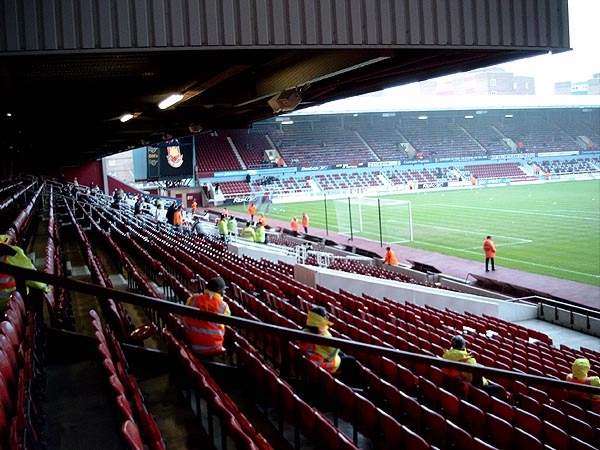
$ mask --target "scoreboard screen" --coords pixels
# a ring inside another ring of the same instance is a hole
[[[170,140],[146,147],[147,175],[147,180],[168,180],[193,178],[194,170],[193,136],[183,138]]]

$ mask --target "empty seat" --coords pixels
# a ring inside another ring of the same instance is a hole
[[[515,414],[515,410],[514,407],[506,402],[495,397],[490,397],[490,403],[489,412],[505,420],[510,423],[513,423],[513,419]]]
[[[456,424],[451,420],[446,419],[446,426],[447,430],[446,435],[446,448],[449,450],[472,450],[474,445],[473,441],[473,437],[467,431]]]
[[[516,403],[518,407],[527,411],[537,416],[539,416],[541,412],[541,406],[539,402],[535,399],[527,395],[523,394],[515,395]]]
[[[138,425],[134,421],[130,420],[125,420],[122,424],[121,429],[123,436],[128,444],[129,444],[132,450],[144,450],[144,446]]]
[[[591,425],[582,420],[570,415],[566,415],[566,430],[570,435],[580,439],[585,442],[592,442],[594,438],[594,430]]]
[[[543,425],[542,420],[538,417],[529,412],[519,408],[515,408],[514,414],[513,425],[520,428],[526,432],[532,435],[537,438],[541,436]]]
[[[443,388],[439,387],[438,389],[439,399],[439,404],[438,404],[440,412],[448,419],[458,423],[460,412],[460,398],[456,395],[450,392]]]
[[[511,450],[513,446],[514,436],[514,429],[511,423],[489,412],[486,416],[485,428],[486,440],[496,446],[500,450]]]
[[[403,439],[403,445],[399,447],[413,450],[430,450],[431,448],[430,444],[418,434],[407,427],[403,426],[403,431],[402,435]]]
[[[570,443],[571,444],[570,449],[573,450],[596,450],[599,448],[598,443],[598,438],[594,444],[593,444],[583,441],[577,437],[571,436]]]
[[[460,421],[459,425],[469,432],[474,437],[484,437],[484,427],[486,420],[485,413],[478,407],[465,400],[461,399],[460,410]]]
[[[549,422],[560,428],[564,428],[566,425],[566,417],[565,413],[558,409],[550,405],[542,405],[541,410],[541,419]]]
[[[546,421],[543,421],[542,437],[542,441],[547,445],[556,450],[569,450],[570,444],[570,440],[569,436],[566,432],[552,424]]]
[[[514,427],[514,449],[539,450],[543,450],[544,446],[542,442],[538,438],[531,434],[525,431],[518,427]]]
[[[580,406],[568,401],[562,401],[560,407],[561,411],[563,411],[566,415],[570,415],[577,418],[581,420],[585,420],[585,410]]]
[[[421,436],[427,436],[430,443],[439,448],[443,448],[445,445],[447,429],[446,419],[440,414],[424,405],[421,405]]]
[[[391,450],[401,448],[403,437],[403,426],[395,418],[383,411],[379,410],[378,425],[379,432],[378,437],[377,448],[384,450]]]

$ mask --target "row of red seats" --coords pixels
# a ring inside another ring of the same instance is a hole
[[[115,404],[121,415],[123,437],[127,440],[134,450],[142,450],[146,444],[149,450],[166,450],[166,443],[154,417],[147,409],[141,389],[134,375],[129,372],[129,365],[119,342],[109,326],[104,327],[98,313],[93,309],[89,311],[95,332],[100,362],[106,371],[107,380],[115,397]],[[141,447],[134,432],[136,427],[142,440]]]
[[[40,404],[43,394],[45,374],[45,356],[43,352],[43,343],[39,341],[41,335],[38,318],[32,309],[26,309],[23,298],[18,291],[14,291],[8,301],[4,319],[0,323],[0,445],[4,448],[18,449],[35,448],[42,444],[39,426],[41,417]]]
[[[337,328],[344,330],[355,330],[356,334],[350,332],[346,334],[351,338],[358,341],[374,343],[371,336],[368,340],[369,331],[368,327],[366,334],[363,330],[340,321],[337,325]],[[404,377],[403,384],[409,393],[413,395],[417,394],[416,386],[420,384],[416,382],[414,373],[406,368],[402,372],[403,376],[399,379],[394,377],[395,383],[399,383]],[[244,303],[250,305],[260,317],[264,319],[269,317],[269,313],[265,311],[266,305],[254,298],[252,301],[245,300]],[[576,435],[575,434],[575,439],[583,440],[591,434],[581,433]],[[504,410],[511,411],[514,406],[502,401],[502,403]],[[518,397],[522,403],[525,404],[525,394]],[[545,395],[546,404],[551,404],[549,396]],[[423,377],[421,385],[425,387],[428,383]],[[530,387],[528,392],[533,393],[537,389]],[[277,298],[274,296],[270,295],[268,296],[273,301]],[[384,365],[383,373],[386,373],[385,367],[389,367],[389,365]],[[241,297],[243,301],[246,296],[242,293]],[[415,351],[419,351],[419,347],[415,347]],[[413,380],[412,383],[406,380],[409,379]],[[407,388],[412,384],[414,388]],[[390,372],[388,369],[387,373],[389,377]],[[594,434],[592,431],[591,435],[593,438]],[[285,311],[286,307],[281,309]],[[262,304],[261,308],[257,307]],[[440,356],[441,354],[441,346],[440,348]],[[276,299],[281,302],[281,299]],[[544,394],[544,392],[537,390]]]
[[[163,328],[162,333],[167,342],[170,354],[173,358],[173,370],[178,388],[184,391],[184,395],[201,422],[203,416],[207,416],[209,438],[216,447],[226,448],[226,440],[228,436],[236,443],[236,448],[244,448],[250,450],[273,450],[267,441],[254,427],[238,408],[231,398],[222,390],[204,366],[198,361],[196,357],[186,344],[178,339],[168,328]],[[219,423],[218,430],[213,425],[214,420]],[[203,402],[206,407],[202,410]]]
[[[418,316],[415,313],[415,306],[417,305],[409,305],[409,308],[412,308],[411,315],[414,317]],[[424,312],[430,312],[428,311],[417,311],[420,317],[425,316]],[[262,316],[266,315],[268,317],[273,318],[273,315],[269,316],[265,311],[261,311]],[[260,306],[258,302],[254,301],[255,302],[248,302],[250,303],[248,304],[253,303],[254,307]],[[268,309],[268,305],[264,305],[264,308]],[[410,314],[406,314],[407,318]],[[428,320],[431,320],[431,315],[430,313],[430,319]],[[257,315],[259,311],[257,309]],[[261,308],[263,308],[263,307],[262,305]]]

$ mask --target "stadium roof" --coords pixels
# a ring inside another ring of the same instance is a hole
[[[3,161],[15,161],[31,173],[76,165],[132,149],[193,133],[232,128],[246,128],[255,122],[285,112],[402,85],[551,52],[558,53],[570,50],[567,0],[535,3],[528,0],[495,3],[479,8],[473,1],[425,2],[418,0],[355,0],[349,8],[347,2],[298,2],[294,0],[203,2],[135,1],[135,9],[130,2],[95,2],[72,0],[66,8],[62,0],[25,1],[0,0],[0,30],[5,30],[0,40],[0,149]],[[181,102],[162,110],[157,104],[173,93],[181,94]],[[129,112],[134,118],[124,123],[120,119]],[[272,106],[287,103],[289,108]]]

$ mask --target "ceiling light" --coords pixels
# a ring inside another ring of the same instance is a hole
[[[427,120],[428,118],[428,116],[424,115],[420,116],[418,116],[418,120]]]
[[[121,116],[119,120],[123,123],[124,123],[130,120],[134,117],[134,115],[130,113],[127,113],[122,116]]]
[[[282,125],[289,125],[294,124],[294,121],[292,120],[286,120],[281,122]]]
[[[165,109],[177,103],[183,99],[183,95],[179,94],[173,94],[158,104],[159,109]]]
[[[472,119],[475,117],[472,115],[465,115],[464,118],[467,119]]]
[[[511,114],[505,114],[504,117],[507,118],[513,118],[513,115]]]

